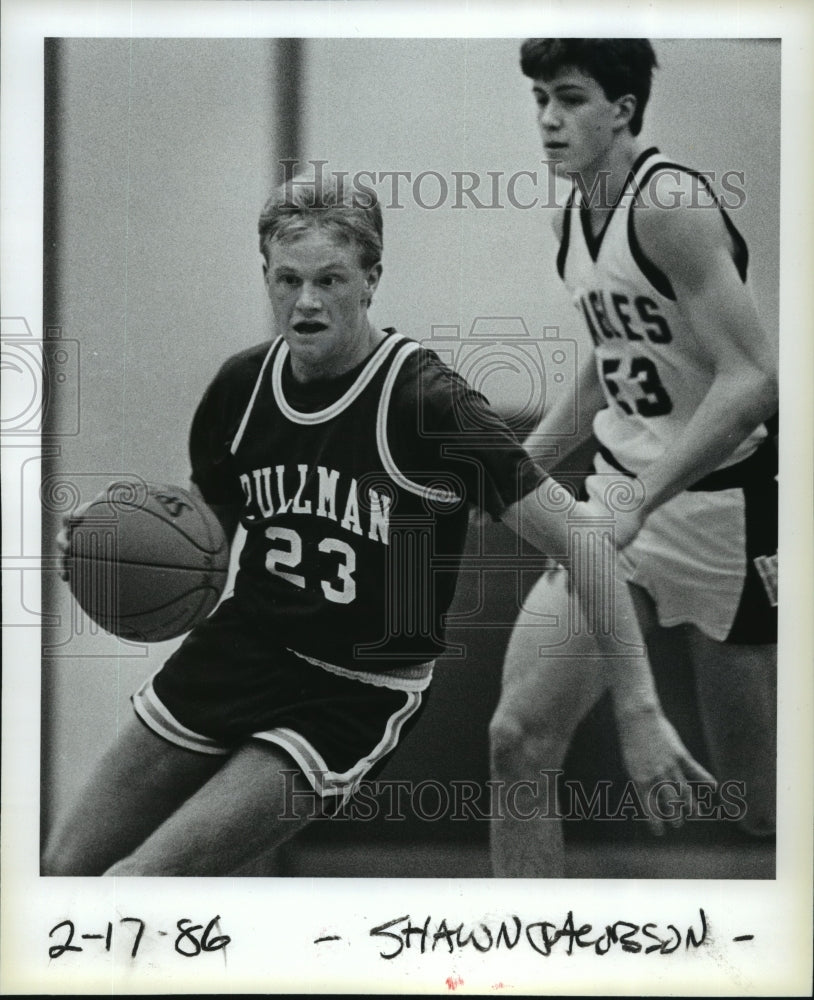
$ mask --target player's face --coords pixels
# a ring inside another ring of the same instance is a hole
[[[565,67],[550,80],[535,80],[532,90],[538,107],[537,117],[547,161],[551,162],[558,173],[591,173],[602,169],[616,134],[628,124],[624,99],[609,102],[598,82],[574,67]]]
[[[301,380],[335,376],[349,370],[364,359],[371,350],[371,329],[367,315],[370,298],[378,283],[382,265],[366,269],[361,266],[359,247],[326,230],[311,228],[295,235],[271,242],[268,261],[264,266],[264,276],[278,331],[289,345],[294,375]]]

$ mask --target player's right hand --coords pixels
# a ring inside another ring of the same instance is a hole
[[[713,789],[717,787],[716,779],[694,759],[672,725],[657,705],[646,709],[616,712],[621,749],[626,770],[636,787],[640,802],[646,805],[648,825],[653,833],[660,835],[665,825],[680,826],[692,810],[695,782]]]
[[[586,478],[586,488],[590,490],[594,485],[594,496],[578,505],[586,516],[612,518],[614,526],[614,543],[617,549],[623,549],[633,541],[641,529],[645,515],[644,507],[632,505],[630,509],[615,507],[611,508],[598,499],[601,489],[607,495],[613,492],[597,474]],[[620,477],[618,481],[624,490],[631,491],[630,479]]]

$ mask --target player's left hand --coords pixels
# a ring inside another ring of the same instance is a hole
[[[638,534],[644,522],[646,512],[644,508],[643,498],[638,496],[637,485],[639,481],[625,477],[608,483],[608,477],[593,475],[586,478],[586,486],[591,497],[584,505],[585,512],[606,518],[612,518],[614,527],[614,542],[617,549],[623,549],[633,541]],[[604,495],[606,499],[604,503],[597,498]],[[618,489],[613,487],[618,481]]]
[[[59,556],[58,574],[61,580],[67,582],[69,578],[68,562],[70,553],[71,535],[74,524],[78,522],[90,505],[90,501],[81,504],[70,513],[63,516],[60,530],[56,536],[55,540]]]
[[[657,835],[662,835],[665,825],[680,826],[692,807],[694,791],[689,782],[701,782],[712,790],[718,786],[715,778],[695,761],[676,732],[659,707],[654,706],[623,715],[618,719],[620,740],[625,767],[636,788],[639,798],[647,814],[649,827]]]

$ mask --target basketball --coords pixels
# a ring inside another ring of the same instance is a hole
[[[125,639],[148,643],[167,640],[183,634],[214,611],[226,584],[229,562],[229,545],[219,521],[206,503],[177,486],[143,483],[118,482],[111,485],[72,517],[67,565],[69,585],[75,600],[91,619],[108,632]]]

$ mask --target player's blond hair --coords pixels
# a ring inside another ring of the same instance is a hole
[[[369,188],[357,189],[350,181],[347,172],[331,172],[324,169],[315,169],[289,178],[275,190],[266,202],[261,212],[258,225],[260,251],[268,263],[270,243],[274,240],[292,238],[313,227],[327,228],[343,239],[359,248],[361,266],[366,270],[381,260],[383,245],[383,222],[381,209],[374,191]],[[322,161],[317,161],[318,166],[323,167]]]

